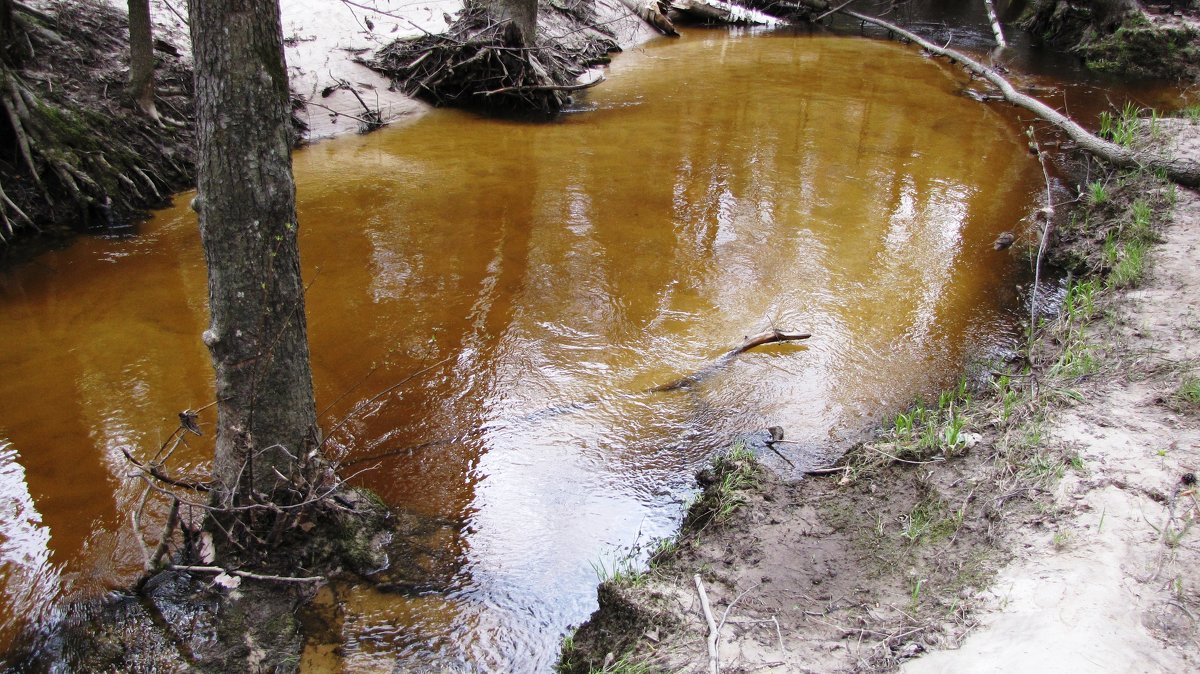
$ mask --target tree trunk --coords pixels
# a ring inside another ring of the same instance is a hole
[[[294,505],[312,497],[317,483],[319,441],[307,342],[303,284],[301,279],[289,137],[288,89],[278,2],[242,0],[188,0],[195,65],[198,148],[198,195],[192,205],[199,214],[200,232],[208,269],[210,325],[203,335],[215,365],[218,414],[212,505],[222,508],[241,508],[216,517],[226,544],[219,554],[265,553],[280,534],[286,518],[278,506]]]
[[[469,4],[484,7],[492,18],[498,22],[510,21],[512,28],[511,39],[525,48],[535,46],[537,11],[537,0],[469,0]]]
[[[155,104],[153,39],[150,17],[149,0],[128,0],[130,59],[130,72],[127,92],[141,112],[155,121],[159,119]]]

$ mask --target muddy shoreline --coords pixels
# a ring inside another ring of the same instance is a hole
[[[601,583],[598,611],[565,641],[560,671],[707,671],[716,653],[723,671],[787,672],[984,671],[1045,667],[1050,660],[1059,671],[1131,671],[1150,661],[1157,671],[1193,668],[1200,631],[1191,617],[1200,606],[1199,549],[1190,525],[1200,517],[1195,498],[1195,472],[1200,466],[1200,394],[1195,393],[1197,361],[1192,339],[1200,327],[1191,308],[1171,304],[1199,283],[1195,269],[1179,263],[1195,253],[1200,225],[1200,195],[1135,172],[1104,176],[1061,224],[1055,246],[1057,262],[1072,270],[1063,307],[1043,323],[1032,343],[1009,362],[984,362],[965,375],[958,388],[908,410],[829,469],[792,483],[758,467],[740,446],[716,461],[695,508],[711,502],[725,505],[724,516],[697,527],[690,516],[675,539],[660,542],[649,568],[615,575]],[[1114,255],[1113,241],[1124,241],[1147,205],[1148,269],[1126,277],[1127,248]],[[1197,152],[1200,124],[1182,119],[1154,142],[1175,143],[1178,152]],[[715,652],[697,590],[703,584],[720,634]],[[1127,443],[1153,429],[1163,434],[1157,449],[1131,450]],[[1083,634],[1074,625],[1079,610],[1095,613]],[[1093,649],[1107,653],[1100,670],[1090,656]],[[1138,597],[1136,611],[1126,611],[1130,591]],[[1045,634],[1027,635],[1029,621]]]

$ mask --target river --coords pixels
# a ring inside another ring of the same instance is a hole
[[[594,609],[596,580],[675,529],[699,466],[740,435],[778,424],[788,433],[787,461],[768,453],[763,460],[783,472],[826,463],[895,409],[954,381],[966,361],[1003,352],[1011,345],[1029,264],[1028,239],[999,252],[991,244],[1004,231],[1023,232],[1045,186],[1013,115],[962,96],[963,75],[902,45],[856,38],[693,30],[680,40],[654,42],[616,58],[606,81],[554,124],[525,124],[442,110],[368,136],[335,139],[296,152],[295,162],[315,385],[330,453],[414,525],[413,557],[392,562],[422,568],[431,582],[388,593],[336,584],[320,600],[340,617],[305,653],[304,670],[369,672],[447,664],[484,671],[547,671],[561,637]],[[0,630],[5,643],[21,630],[49,623],[68,602],[127,585],[142,565],[128,522],[142,492],[122,453],[151,457],[176,426],[178,412],[212,402],[211,366],[198,337],[206,322],[205,272],[194,218],[184,194],[128,238],[84,238],[0,275]],[[691,389],[649,394],[644,390],[703,367],[747,335],[772,327],[809,331],[809,342],[755,349]],[[171,469],[201,476],[212,446],[210,432],[174,455]],[[211,431],[211,408],[199,420]]]

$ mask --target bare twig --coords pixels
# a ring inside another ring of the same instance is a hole
[[[718,638],[718,627],[714,618],[709,600],[700,576],[697,572],[694,576],[694,582],[699,595],[702,611],[708,627],[707,645],[709,656],[709,674],[719,674],[719,657],[717,648]]]
[[[845,8],[854,2],[854,0],[847,0],[847,1],[823,13],[812,20],[814,24]]]
[[[957,51],[935,45],[912,32],[884,20],[842,8],[841,13],[864,22],[873,24],[898,35],[934,54],[948,58],[997,87],[1007,101],[1031,112],[1057,127],[1082,149],[1114,165],[1129,168],[1163,169],[1170,179],[1181,184],[1192,186],[1200,184],[1200,163],[1185,157],[1168,157],[1150,150],[1130,149],[1099,138],[1066,116],[1037,99],[1017,91],[1010,82],[994,70]]]
[[[601,76],[594,80],[585,83],[569,85],[523,85],[502,87],[498,89],[482,92],[482,95],[487,96],[504,93],[512,92],[555,91],[573,91],[587,89],[595,86],[606,80]]]
[[[1052,184],[1044,154],[1038,145],[1034,131],[1031,127],[1028,131],[1032,148],[1038,158],[1044,175],[1046,186],[1046,206],[1039,211],[1039,215],[1044,215],[1044,222],[1042,235],[1035,262],[1035,274],[1030,303],[1030,323],[1027,349],[1027,353],[1031,353],[1033,336],[1036,328],[1037,298],[1039,287],[1042,262],[1054,224],[1054,207],[1052,195]]]
[[[347,422],[357,414],[364,408],[385,395],[397,389],[410,381],[414,378],[431,370],[451,360],[454,356],[447,356],[447,357],[411,374],[398,382],[386,388],[370,398],[357,404],[350,412],[335,424],[327,433],[325,438],[322,442],[320,447],[323,447],[328,440]]]
[[[163,556],[167,553],[169,542],[178,520],[180,502],[178,498],[173,498],[172,505],[168,517],[163,529],[158,545],[150,558],[146,571],[151,572],[157,569]]]
[[[874,446],[869,444],[863,446],[876,452],[896,462],[912,465],[925,465],[944,461],[944,459],[940,457],[927,461],[915,461],[903,459],[883,451]]]
[[[225,574],[255,580],[281,582],[301,583],[322,582],[326,581],[325,576],[313,576],[303,577],[285,576],[255,573],[241,570],[229,570],[214,566],[176,565],[172,564],[165,567],[171,570],[200,573]]]

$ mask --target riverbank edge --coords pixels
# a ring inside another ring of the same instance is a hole
[[[559,672],[711,671],[710,626],[697,589],[703,586],[720,639],[717,651],[726,671],[780,672],[893,671],[909,660],[921,671],[981,671],[990,658],[953,650],[1008,607],[1013,592],[1034,560],[1094,556],[1111,565],[1116,585],[1146,584],[1137,566],[1088,549],[1101,544],[1105,512],[1088,504],[1089,495],[1109,487],[1138,497],[1152,526],[1122,529],[1139,547],[1158,560],[1157,577],[1171,577],[1133,617],[1167,654],[1151,656],[1150,662],[1193,663],[1197,626],[1185,619],[1200,607],[1197,565],[1183,564],[1192,512],[1176,512],[1200,459],[1196,444],[1164,442],[1157,469],[1142,484],[1123,469],[1120,459],[1079,441],[1079,419],[1100,419],[1099,425],[1138,426],[1141,405],[1112,409],[1111,392],[1127,390],[1129,381],[1154,381],[1153,414],[1173,416],[1185,438],[1199,426],[1194,353],[1164,369],[1145,355],[1187,335],[1167,332],[1148,334],[1150,345],[1131,346],[1127,335],[1149,259],[1161,260],[1173,244],[1168,221],[1197,223],[1200,199],[1145,173],[1110,174],[1085,186],[1079,207],[1059,221],[1053,249],[1057,262],[1072,270],[1057,316],[1038,316],[1038,333],[1012,361],[975,366],[935,403],[916,404],[821,474],[790,484],[753,463],[742,447],[717,457],[677,537],[658,543],[648,569],[623,568],[600,582],[599,609],[564,642]],[[708,503],[723,514],[699,525],[694,513]],[[1176,128],[1200,139],[1194,120]],[[1020,649],[1023,635],[1011,634],[1006,641]],[[940,649],[949,658],[917,658]],[[1040,575],[1032,584],[1054,586]],[[1153,283],[1179,284],[1169,276]]]

